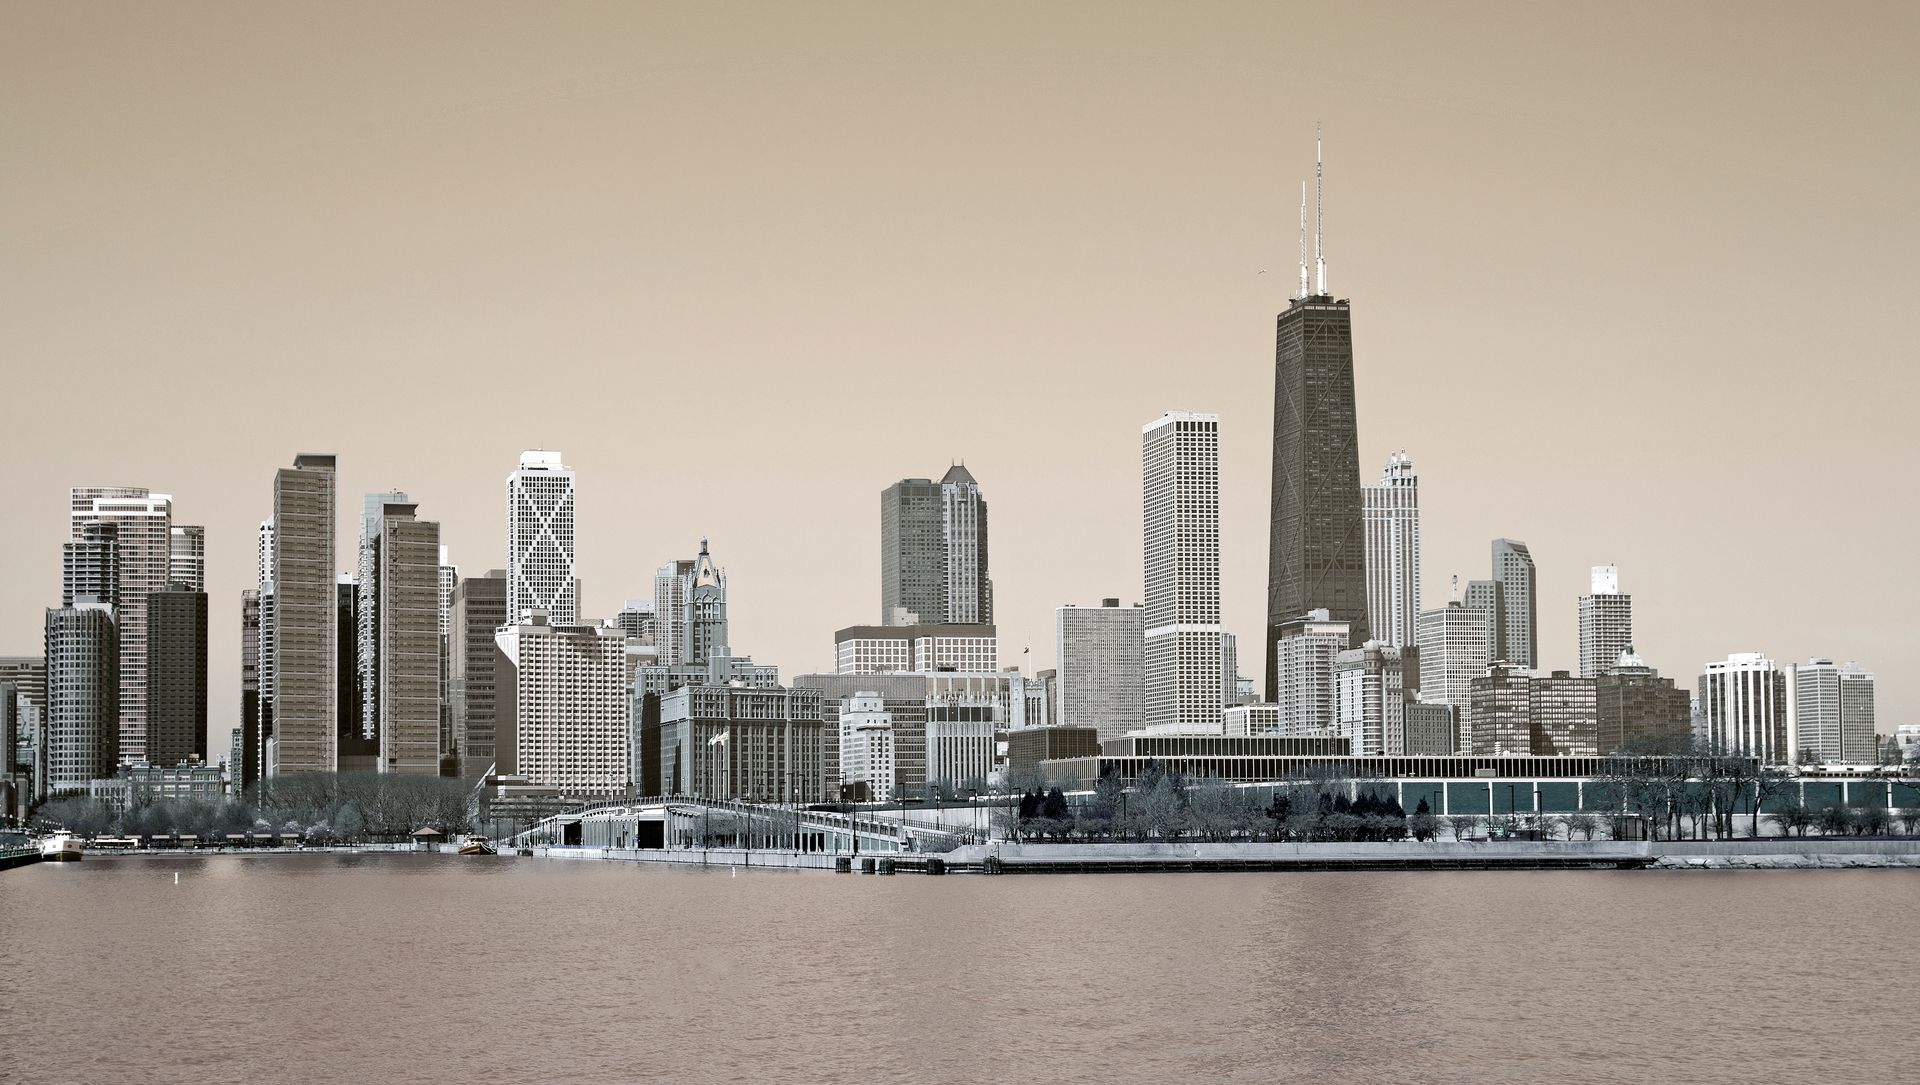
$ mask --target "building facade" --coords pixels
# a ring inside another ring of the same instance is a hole
[[[208,762],[208,595],[185,582],[175,581],[164,591],[149,595],[147,603],[149,642],[147,678],[148,731],[146,760],[156,765],[173,765],[191,759]]]
[[[173,525],[170,534],[169,581],[186,584],[190,589],[204,592],[206,588],[205,563],[205,528],[197,525]]]
[[[272,731],[266,743],[266,776],[338,770],[338,707],[340,677],[337,576],[334,567],[336,518],[335,457],[329,454],[300,454],[291,466],[277,471],[274,492],[271,615],[263,605],[263,624],[271,619],[272,661]]]
[[[1597,718],[1596,750],[1601,756],[1621,751],[1649,753],[1672,752],[1692,743],[1692,699],[1687,689],[1677,687],[1671,679],[1664,679],[1631,650],[1623,652],[1612,667],[1594,680]]]
[[[121,759],[119,694],[124,687],[119,676],[120,652],[113,608],[106,603],[82,599],[71,606],[47,610],[45,621],[47,776],[45,793],[84,790],[91,780],[113,776]]]
[[[1368,627],[1373,639],[1396,648],[1416,646],[1421,600],[1421,558],[1418,480],[1410,460],[1403,451],[1390,457],[1377,484],[1362,489],[1366,549],[1365,562],[1368,602]]]
[[[1791,755],[1788,739],[1788,699],[1785,671],[1761,653],[1734,653],[1725,660],[1707,663],[1698,681],[1698,705],[1706,742],[1717,752],[1749,756],[1770,764],[1786,763]]]
[[[357,607],[360,739],[377,743],[376,771],[420,775],[438,775],[441,756],[441,552],[439,523],[418,519],[417,506],[403,493],[367,494],[363,508]]]
[[[1791,708],[1792,753],[1801,762],[1870,764],[1876,761],[1875,676],[1853,662],[1837,665],[1832,660],[1816,658],[1805,664],[1789,665],[1787,678]]]
[[[449,694],[460,753],[460,772],[462,780],[479,781],[494,769],[496,754],[497,685],[496,666],[498,655],[495,632],[507,622],[507,578],[504,570],[490,570],[484,575],[461,578],[455,589],[453,621],[455,644],[449,663]]]
[[[992,625],[923,625],[853,626],[835,632],[836,673],[844,674],[874,674],[904,672],[962,671],[989,671],[997,668],[997,633]]]
[[[1341,715],[1336,659],[1349,648],[1350,623],[1334,619],[1326,609],[1319,609],[1280,624],[1269,671],[1277,677],[1275,704],[1278,711],[1279,735],[1293,737],[1334,735]]]
[[[1620,591],[1617,568],[1609,565],[1592,567],[1590,594],[1580,597],[1578,607],[1578,641],[1580,676],[1587,678],[1597,678],[1612,672],[1623,653],[1630,652],[1633,641],[1631,596]]]
[[[1500,585],[1496,623],[1498,654],[1494,657],[1529,669],[1538,667],[1536,577],[1534,563],[1526,544],[1501,537],[1491,544],[1493,578]]]
[[[559,452],[532,449],[521,454],[518,467],[506,478],[508,615],[517,622],[527,610],[542,610],[555,627],[573,626],[578,621],[579,609],[575,535],[576,493],[574,471],[563,463]]]
[[[1406,753],[1405,704],[1418,687],[1417,648],[1403,648],[1375,640],[1358,648],[1341,651],[1335,656],[1336,720],[1333,732],[1347,740],[1349,749],[1356,755],[1395,754]]]
[[[1418,648],[1419,688],[1422,701],[1447,705],[1457,734],[1451,746],[1463,750],[1467,749],[1471,712],[1473,679],[1486,674],[1490,660],[1485,611],[1457,600],[1442,608],[1424,612],[1421,616]]]
[[[813,803],[827,801],[822,695],[815,689],[751,690],[728,686],[685,686],[660,698],[660,722],[642,727],[642,741],[656,746],[660,778],[651,788],[645,780],[636,789],[656,794],[685,794],[711,799],[769,803]]]
[[[522,777],[527,784],[576,797],[624,795],[631,782],[632,704],[626,678],[624,634],[610,626],[554,625],[537,608],[497,632],[496,756],[501,774]]]
[[[1144,727],[1145,612],[1142,606],[1122,607],[1118,598],[1105,598],[1099,607],[1064,606],[1056,609],[1056,681],[1059,725],[1093,729],[1099,739],[1112,738]]]
[[[71,490],[71,537],[79,542],[89,521],[113,525],[117,582],[115,596],[100,600],[112,606],[119,647],[119,753],[128,760],[141,760],[146,754],[147,597],[164,590],[170,578],[172,497],[136,487],[85,487]]]
[[[862,691],[848,698],[839,714],[838,725],[839,763],[843,798],[849,801],[890,802],[896,793],[895,746],[892,718],[884,698],[878,692]]]
[[[1220,607],[1219,427],[1218,415],[1172,411],[1142,428],[1143,538],[1145,564],[1143,700],[1145,724],[1149,727],[1218,731],[1223,706]]]

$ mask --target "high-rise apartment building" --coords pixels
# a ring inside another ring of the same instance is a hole
[[[954,465],[938,483],[922,478],[900,480],[881,494],[882,625],[951,625],[992,623],[992,592],[988,561],[988,506],[973,475],[962,465]]]
[[[1421,558],[1418,483],[1411,460],[1402,452],[1390,457],[1377,484],[1363,488],[1363,519],[1365,528],[1368,625],[1372,638],[1394,647],[1413,647],[1417,642],[1417,627],[1421,606]]]
[[[1223,705],[1220,610],[1219,426],[1218,415],[1179,411],[1162,416],[1142,428],[1143,534],[1145,569],[1144,614],[1144,715],[1146,726],[1219,733]]]
[[[72,489],[70,515],[73,539],[81,541],[86,523],[97,521],[113,524],[118,580],[116,597],[100,601],[112,605],[120,652],[119,681],[119,754],[130,761],[144,759],[147,722],[146,693],[147,624],[146,598],[165,589],[171,571],[171,497],[135,487],[93,487]]]
[[[1359,465],[1350,303],[1329,294],[1318,224],[1315,243],[1316,279],[1310,287],[1305,262],[1305,209],[1303,196],[1301,281],[1298,294],[1276,320],[1274,423],[1266,644],[1263,652],[1269,671],[1265,688],[1267,701],[1277,700],[1277,676],[1271,669],[1281,624],[1320,608],[1350,625],[1351,647],[1371,639]]]
[[[450,663],[449,698],[452,703],[463,780],[478,781],[494,768],[496,753],[497,684],[496,679],[496,631],[507,622],[506,579],[505,570],[490,570],[484,575],[461,578],[455,589],[453,625],[455,642]]]
[[[1707,663],[1698,681],[1698,704],[1707,743],[1716,752],[1748,755],[1767,763],[1785,763],[1791,756],[1787,732],[1789,710],[1785,671],[1761,653],[1734,653],[1725,660]]]
[[[363,508],[356,621],[357,628],[361,740],[377,741],[377,771],[427,775],[439,774],[441,750],[441,574],[440,524],[417,518],[417,506],[403,493],[367,494]]]
[[[1423,612],[1419,628],[1418,659],[1420,696],[1423,701],[1448,705],[1457,735],[1455,749],[1464,749],[1469,727],[1472,680],[1486,673],[1489,664],[1486,616],[1482,610],[1455,599],[1445,607]]]
[[[209,753],[206,730],[208,719],[208,595],[181,581],[175,581],[164,591],[149,596],[147,603],[149,644],[147,678],[148,729],[146,761],[157,766],[173,766],[192,757],[206,764]]]
[[[338,758],[339,638],[335,558],[336,497],[335,486],[336,459],[332,454],[299,454],[291,467],[280,469],[275,476],[271,578],[272,601],[270,613],[263,598],[263,631],[271,629],[272,730],[266,744],[265,775],[270,777],[300,773],[336,771]]]
[[[1141,606],[1121,607],[1119,598],[1106,598],[1099,607],[1062,606],[1056,610],[1056,684],[1060,725],[1094,728],[1100,741],[1144,727],[1144,610]]]
[[[71,605],[47,610],[45,620],[47,773],[46,794],[85,789],[90,780],[112,776],[121,757],[119,696],[122,688],[118,670],[121,658],[112,606],[84,597]]]
[[[507,478],[508,615],[517,622],[528,609],[540,609],[554,626],[571,626],[577,622],[579,610],[575,536],[576,495],[574,471],[563,463],[559,452],[532,449],[522,454],[517,468]]]
[[[1472,680],[1465,753],[1481,756],[1594,756],[1597,752],[1598,719],[1596,679],[1576,677],[1563,670],[1541,677],[1518,665],[1495,661],[1485,674]]]
[[[205,530],[203,526],[185,525],[173,525],[170,536],[169,581],[186,584],[193,590],[204,592],[206,588],[205,571]]]
[[[1631,595],[1620,592],[1616,566],[1593,566],[1590,594],[1580,597],[1578,614],[1580,675],[1595,679],[1611,672],[1623,653],[1630,651],[1633,639],[1632,628]]]
[[[1664,679],[1631,650],[1623,652],[1611,668],[1595,679],[1598,728],[1595,745],[1598,754],[1605,755],[1621,751],[1649,752],[1682,748],[1692,740],[1692,699],[1688,690],[1677,687],[1671,679]]]
[[[1497,654],[1495,658],[1526,668],[1538,667],[1536,581],[1534,564],[1526,544],[1502,538],[1494,540],[1491,547],[1493,578],[1500,585],[1496,618]]]
[[[496,660],[496,757],[502,774],[520,775],[530,784],[574,797],[625,794],[631,779],[632,703],[626,677],[624,634],[612,626],[554,625],[537,609],[497,632],[500,655]]]
[[[1417,691],[1417,650],[1411,647],[1400,648],[1375,639],[1356,649],[1341,650],[1335,657],[1336,713],[1335,733],[1347,739],[1353,755],[1399,755],[1407,753],[1405,710],[1409,694]]]
[[[1337,657],[1349,649],[1350,623],[1332,618],[1326,609],[1317,609],[1280,625],[1269,669],[1278,678],[1274,703],[1278,711],[1278,735],[1293,737],[1332,735],[1340,716],[1336,670]]]
[[[1832,660],[1816,658],[1805,664],[1789,665],[1787,678],[1790,712],[1791,751],[1798,760],[1822,763],[1870,764],[1876,762],[1875,676],[1852,661],[1838,666]]]

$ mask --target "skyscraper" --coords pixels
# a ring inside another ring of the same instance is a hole
[[[176,525],[171,528],[170,541],[170,564],[169,581],[186,584],[192,590],[205,592],[205,551],[204,526]]]
[[[1503,612],[1502,586],[1497,580],[1475,580],[1468,583],[1463,604],[1479,616],[1486,641],[1484,658],[1488,663],[1503,658],[1502,616]]]
[[[1351,647],[1369,640],[1365,547],[1359,477],[1350,302],[1329,295],[1319,218],[1315,232],[1316,282],[1309,290],[1305,253],[1305,200],[1303,192],[1300,293],[1276,320],[1274,425],[1266,644],[1266,700],[1274,701],[1278,685],[1272,668],[1280,624],[1320,608],[1350,625]],[[1316,197],[1317,217],[1324,204]]]
[[[1095,728],[1100,739],[1115,738],[1144,726],[1144,610],[1140,606],[1122,607],[1118,598],[1107,598],[1100,607],[1063,606],[1057,609],[1057,690],[1061,725]]]
[[[684,647],[684,664],[692,666],[717,666],[715,673],[716,684],[725,682],[728,652],[726,575],[713,561],[709,553],[707,540],[704,536],[685,590],[686,604],[683,612],[675,617],[683,623],[681,642]]]
[[[77,599],[86,598],[112,606],[116,604],[119,592],[117,529],[113,523],[102,521],[88,521],[79,526],[76,537],[62,546],[62,606],[72,606]]]
[[[1374,639],[1394,647],[1411,647],[1416,644],[1418,617],[1421,611],[1421,561],[1418,483],[1411,461],[1403,451],[1389,458],[1378,484],[1363,488],[1363,516],[1365,531],[1369,631]]]
[[[576,492],[574,471],[563,463],[558,452],[531,449],[521,455],[518,468],[507,478],[508,617],[517,622],[528,609],[544,610],[553,626],[568,626],[578,621],[578,592],[575,537]]]
[[[205,593],[184,582],[175,581],[164,591],[149,596],[147,698],[149,712],[146,760],[156,766],[173,766],[194,756],[206,763],[209,753],[206,730],[208,719],[208,601]]]
[[[1714,751],[1752,756],[1768,763],[1785,763],[1789,758],[1787,727],[1789,712],[1785,672],[1761,653],[1734,653],[1725,660],[1707,663],[1698,681],[1698,703],[1705,731],[1704,737]]]
[[[136,487],[92,487],[72,489],[70,515],[73,539],[80,540],[87,522],[101,521],[114,524],[118,582],[116,598],[100,600],[112,606],[119,647],[119,755],[129,760],[144,760],[147,723],[146,694],[147,625],[146,600],[151,594],[164,590],[170,577],[172,497]]]
[[[455,642],[450,663],[449,697],[453,705],[454,723],[461,760],[461,777],[469,781],[479,780],[495,765],[496,749],[497,680],[495,631],[507,621],[505,570],[490,570],[484,575],[461,578],[455,589],[453,626]]]
[[[516,773],[532,784],[572,796],[623,794],[631,781],[632,703],[626,676],[624,634],[611,626],[554,625],[540,612],[501,627],[496,637],[500,653],[496,660],[498,743],[496,751],[501,773]]]
[[[1278,734],[1285,736],[1312,736],[1330,734],[1339,720],[1336,658],[1349,649],[1350,623],[1333,619],[1325,609],[1319,609],[1281,624],[1270,667],[1278,679],[1274,702],[1278,710]]]
[[[992,624],[992,593],[988,562],[988,515],[986,502],[974,477],[963,465],[953,465],[938,483],[923,478],[903,479],[882,492],[881,521],[882,624],[897,625]]]
[[[1144,718],[1147,726],[1218,733],[1223,723],[1220,606],[1219,460],[1218,415],[1176,411],[1149,423],[1142,428],[1143,537],[1145,565],[1144,620]]]
[[[117,673],[121,656],[112,607],[84,596],[71,605],[47,610],[45,620],[47,775],[47,793],[84,789],[90,780],[113,775],[120,757],[119,696],[122,686]]]
[[[400,492],[367,495],[363,511],[358,608],[361,738],[378,741],[377,771],[427,775],[438,774],[440,755],[441,627],[439,523],[417,519],[417,505]]]
[[[1616,566],[1593,566],[1590,595],[1580,597],[1578,607],[1580,676],[1588,678],[1597,678],[1610,673],[1617,665],[1622,653],[1630,650],[1633,641],[1632,630],[1631,595],[1620,592]]]
[[[1407,753],[1405,712],[1410,686],[1417,685],[1417,653],[1412,647],[1400,648],[1375,640],[1357,648],[1339,652],[1334,659],[1336,696],[1335,731],[1349,740],[1349,748],[1354,755],[1399,755]]]
[[[1471,686],[1473,679],[1485,674],[1489,664],[1485,614],[1480,610],[1455,599],[1443,608],[1422,612],[1418,634],[1418,664],[1420,697],[1424,702],[1446,704],[1451,710],[1457,748],[1463,748],[1470,731]]]
[[[335,558],[335,457],[330,454],[299,454],[291,467],[279,469],[275,477],[272,557],[272,609],[269,617],[263,599],[263,624],[270,620],[272,648],[272,731],[266,745],[266,776],[336,771],[338,758],[337,709],[339,671]]]
[[[1868,764],[1876,759],[1875,676],[1852,661],[1838,666],[1830,659],[1815,658],[1805,664],[1789,665],[1790,729],[1794,736],[1792,751],[1796,757],[1814,762]]]
[[[1499,658],[1521,667],[1534,668],[1538,666],[1537,636],[1537,613],[1534,564],[1526,544],[1502,538],[1494,540],[1491,547],[1493,578],[1499,585],[1497,628]]]

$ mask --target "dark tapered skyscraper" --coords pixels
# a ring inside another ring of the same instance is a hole
[[[1362,502],[1359,475],[1350,306],[1327,293],[1324,258],[1316,235],[1317,282],[1309,294],[1305,258],[1303,193],[1301,293],[1277,319],[1268,617],[1265,642],[1266,700],[1273,701],[1277,694],[1273,655],[1282,624],[1317,608],[1329,611],[1332,620],[1348,622],[1352,646],[1369,640]]]
[[[883,625],[932,624],[990,624],[992,620],[992,590],[988,567],[987,504],[974,477],[964,466],[955,464],[937,484],[929,479],[904,479],[883,491],[881,512],[882,620]]]

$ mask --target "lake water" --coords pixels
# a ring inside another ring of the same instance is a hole
[[[27,1082],[833,1082],[1714,1082],[1912,1081],[1915,918],[1920,915],[1920,871],[1293,873],[1286,874],[884,877],[403,854],[366,856],[100,858],[0,872],[0,1079]]]

